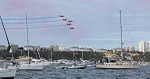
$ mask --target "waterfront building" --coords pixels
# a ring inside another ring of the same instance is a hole
[[[145,44],[145,48],[146,46],[145,50],[146,52],[150,52],[150,41],[147,41]]]
[[[34,51],[40,51],[41,47],[38,45],[34,45],[33,48]]]
[[[144,42],[145,41],[140,41],[138,44],[138,51],[143,52],[150,52],[150,41]]]
[[[0,45],[0,50],[5,50],[6,46],[5,48],[5,45]]]
[[[144,42],[145,41],[140,41],[138,44],[138,51],[141,52],[150,52],[150,41]]]
[[[124,51],[127,52],[133,52],[134,51],[134,47],[132,46],[126,46],[128,47],[124,47]]]
[[[59,51],[71,51],[70,47],[63,46],[59,46]]]
[[[80,47],[78,51],[82,51],[86,52],[93,51],[93,49],[91,48],[81,47],[81,49]]]
[[[53,51],[59,51],[59,46],[57,45],[53,45]]]
[[[30,46],[24,46],[24,50],[28,50],[28,48],[31,52],[32,51],[34,50],[32,45],[28,45]]]
[[[17,50],[18,48],[18,44],[12,44],[11,42],[10,47],[11,45],[11,50]]]
[[[86,47],[81,47],[83,48],[79,48],[79,51],[88,51],[84,48]]]
[[[93,49],[93,52],[108,52],[108,50],[106,49]]]
[[[70,47],[71,51],[79,51],[79,47]]]
[[[84,52],[93,51],[92,48],[80,47],[82,48],[78,47],[74,46],[76,47],[69,47],[63,46],[59,46],[59,51],[83,51]]]
[[[112,49],[113,53],[120,53],[122,50],[121,48],[116,48]],[[124,51],[125,50],[123,50],[123,51]]]
[[[145,52],[146,46],[145,47],[145,42],[144,41],[140,41],[138,44],[138,51],[141,52]]]

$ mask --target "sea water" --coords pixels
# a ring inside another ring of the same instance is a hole
[[[88,66],[84,69],[55,69],[54,66],[50,66],[44,67],[42,71],[17,71],[15,78],[16,79],[150,79],[150,65],[140,67],[139,69],[95,69],[95,68],[94,64],[93,66],[89,66],[88,68]]]

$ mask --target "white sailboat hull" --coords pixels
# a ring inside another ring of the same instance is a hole
[[[43,63],[43,66],[49,66],[54,64],[58,64],[55,62],[51,62],[47,61]]]
[[[6,69],[0,68],[0,79],[3,78],[14,78],[16,74],[17,69],[15,68],[11,69],[13,68],[8,68]]]
[[[137,69],[141,66],[139,65],[96,65],[96,68],[105,69]]]
[[[34,63],[36,64],[45,66],[49,66],[53,63],[49,62],[40,62],[38,63]]]
[[[43,69],[43,65],[39,64],[35,64],[31,63],[33,64],[22,64],[16,68],[19,70],[42,70]]]

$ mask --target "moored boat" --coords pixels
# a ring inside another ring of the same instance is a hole
[[[55,66],[57,67],[53,67],[56,69],[65,69],[69,66]]]
[[[16,74],[17,69],[15,68],[11,68],[7,67],[9,68],[0,68],[0,79],[14,79],[14,78]]]
[[[85,69],[87,67],[83,65],[74,64],[72,65],[67,67],[67,69]]]
[[[121,57],[117,60],[118,59],[114,57],[115,59],[105,57],[107,58],[105,60],[103,57],[102,61],[97,62],[96,67],[95,65],[96,68],[107,69],[136,69],[140,67],[141,65],[137,62],[131,62],[133,61],[129,62],[124,61],[123,56],[123,52],[122,54],[123,50],[122,51],[123,47],[122,36],[122,31],[121,18],[121,10],[119,11],[120,13],[120,22],[121,36],[121,44],[120,42],[121,46]],[[122,61],[119,61],[120,60]]]
[[[136,62],[118,62],[115,60],[111,60],[108,62],[101,62],[103,63],[97,62],[95,68],[106,69],[136,69],[140,67],[140,65]]]
[[[0,65],[2,65],[3,62],[3,66],[0,68],[0,79],[13,79],[15,77],[16,73],[17,70],[15,66],[6,66],[6,61],[4,60],[0,60],[0,62],[2,62]],[[1,22],[5,33],[8,44],[8,45],[7,49],[5,53],[8,54],[8,53],[11,54],[9,52],[11,47],[9,42],[7,34],[1,17],[0,15]]]

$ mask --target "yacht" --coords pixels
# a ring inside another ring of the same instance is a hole
[[[10,79],[15,77],[17,69],[15,67],[14,69],[7,67],[9,68],[0,68],[0,79],[5,79],[3,78],[7,79]]]
[[[28,59],[27,61],[29,62],[25,62],[21,61],[17,67],[18,70],[42,70],[43,69],[43,65],[36,63],[32,63],[31,60],[32,60],[30,56],[29,58],[29,47],[28,49],[29,45],[28,35],[28,31],[27,18],[27,13],[26,15],[26,19],[27,33],[27,42],[28,48],[27,46],[28,54],[27,60]]]
[[[105,60],[104,57],[101,61],[97,62],[95,67],[97,68],[106,69],[136,69],[140,67],[140,64],[138,62],[134,62],[130,61],[132,62],[123,61],[122,46],[123,48],[122,35],[122,31],[121,18],[121,10],[119,11],[120,13],[120,21],[121,35],[121,58],[120,56],[119,60],[110,58],[106,58]]]
[[[80,65],[75,63],[73,64],[72,65],[67,67],[67,69],[85,69],[87,67],[83,65]]]
[[[122,60],[118,61],[117,59],[112,59],[110,58],[106,59],[108,58],[104,59],[100,61],[99,60],[96,64],[96,68],[105,69],[136,69],[140,67],[140,64],[138,62],[134,62],[130,61],[132,62],[126,61],[120,61]]]
[[[3,65],[0,67],[0,79],[9,79],[7,78],[11,79],[9,78],[14,78],[16,74],[17,69],[16,68],[15,66],[8,66],[6,65],[6,61],[4,60],[0,60],[0,64],[1,63],[0,65]],[[0,15],[1,22],[5,33],[8,44],[8,46],[6,52],[5,51],[6,54],[9,53],[11,45],[10,47],[10,45],[6,31],[1,17]]]

